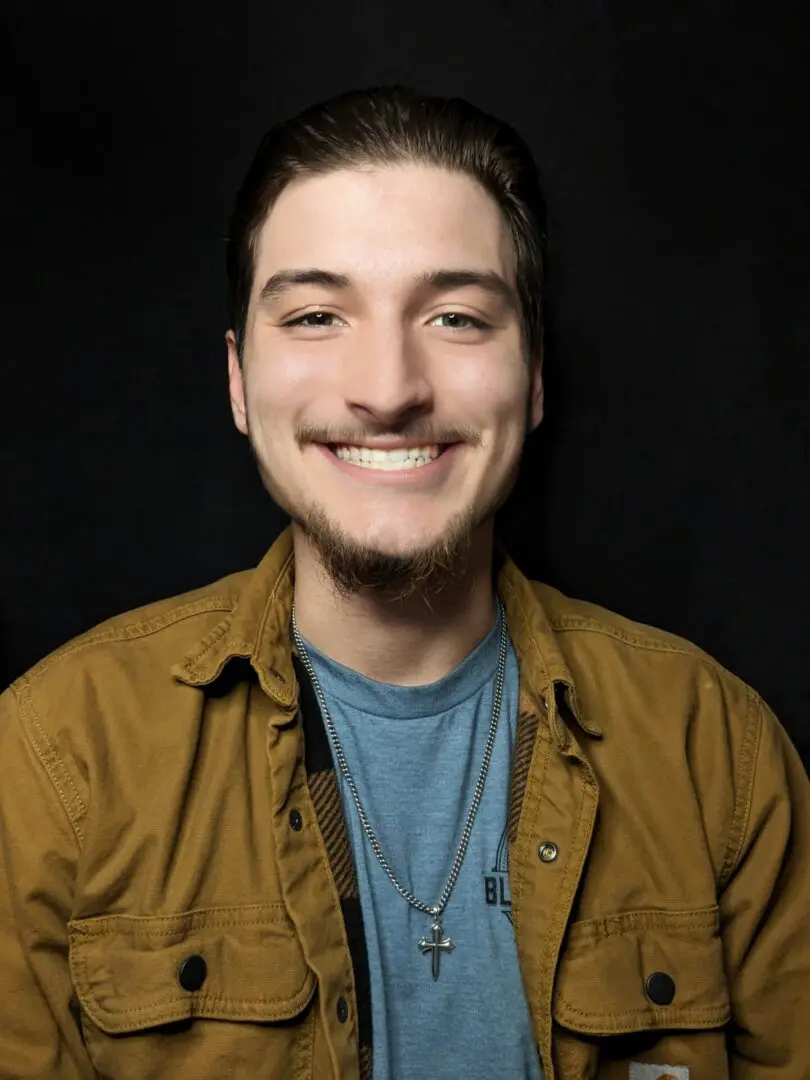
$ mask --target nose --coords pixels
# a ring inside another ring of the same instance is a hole
[[[366,423],[371,422],[388,429],[400,426],[429,411],[433,404],[433,391],[427,369],[427,358],[407,330],[390,325],[366,328],[353,339],[351,354],[346,360],[344,379],[344,394],[348,407]]]

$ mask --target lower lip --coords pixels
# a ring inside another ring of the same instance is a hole
[[[423,483],[440,478],[450,465],[459,443],[448,445],[439,456],[423,466],[396,470],[365,467],[338,458],[326,445],[316,444],[318,450],[326,457],[342,472],[356,480],[387,485],[410,485]]]

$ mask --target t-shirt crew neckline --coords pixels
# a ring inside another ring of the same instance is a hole
[[[317,674],[324,673],[328,675],[330,684],[330,695],[353,709],[378,718],[409,720],[431,717],[453,710],[480,691],[487,682],[493,679],[498,665],[502,613],[499,607],[495,624],[487,634],[459,665],[442,678],[432,683],[415,686],[401,686],[372,679],[341,664],[314,647],[305,637],[301,636]]]

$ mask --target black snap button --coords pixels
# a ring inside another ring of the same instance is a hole
[[[338,1000],[336,1009],[338,1021],[342,1024],[347,1021],[349,1014],[349,1009],[348,1004],[345,998],[342,995]]]
[[[674,999],[676,990],[675,983],[671,976],[667,973],[658,971],[649,975],[645,981],[645,988],[647,995],[654,1004],[661,1005],[669,1005]]]
[[[207,965],[205,960],[200,954],[192,954],[180,962],[177,973],[178,981],[183,989],[190,992],[199,990],[206,978],[207,972]]]
[[[291,828],[295,831],[300,831],[303,826],[303,819],[301,813],[296,809],[292,809],[289,814],[289,821]]]

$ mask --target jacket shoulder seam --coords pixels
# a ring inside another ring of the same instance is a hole
[[[142,639],[196,615],[214,611],[231,612],[236,604],[234,598],[217,596],[182,606],[144,620],[120,624],[120,617],[90,630],[57,649],[37,663],[23,678],[31,682],[35,681],[56,663],[95,645]]]
[[[553,630],[562,632],[579,631],[601,634],[631,648],[644,649],[686,657],[701,662],[723,679],[728,680],[745,691],[747,696],[755,692],[741,677],[728,670],[723,664],[699,646],[687,640],[665,632],[645,634],[641,631],[634,633],[628,633],[595,620],[584,620],[579,617],[569,617],[563,616],[559,621],[549,620]]]
[[[676,635],[665,636],[662,630],[661,636],[640,632],[628,633],[595,620],[576,616],[559,616],[548,620],[554,632],[563,632],[580,631],[601,634],[629,646],[701,658],[711,662],[718,667],[722,666],[699,647],[685,640],[678,639]]]
[[[48,777],[55,792],[67,816],[81,849],[84,838],[82,821],[86,812],[86,806],[69,771],[62,760],[55,746],[41,722],[34,705],[28,684],[24,701],[20,691],[22,687],[16,686],[14,690],[19,709],[19,721],[36,757]]]
[[[737,792],[724,861],[719,875],[718,888],[722,890],[736,866],[740,857],[748,825],[753,798],[753,791],[762,730],[762,718],[761,699],[752,689],[748,688],[748,716],[738,757],[736,780],[736,788]]]

